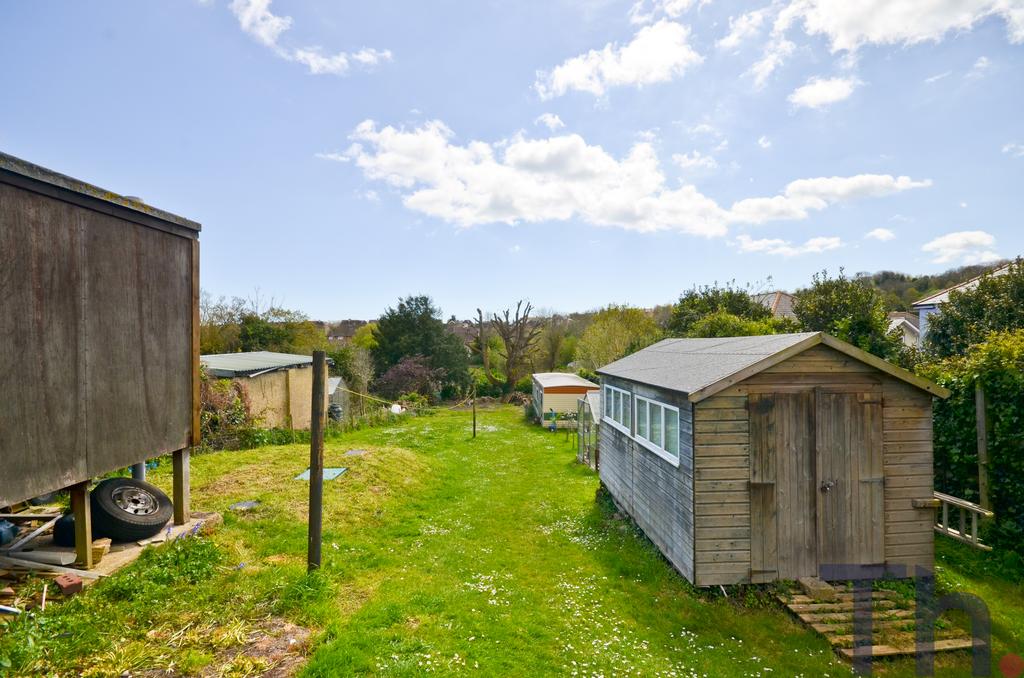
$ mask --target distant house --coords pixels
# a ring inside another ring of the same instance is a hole
[[[779,319],[790,319],[795,320],[796,316],[793,310],[796,296],[782,291],[775,291],[773,292],[752,295],[753,299],[767,308],[771,311],[774,318]]]
[[[956,291],[962,292],[972,289],[978,285],[980,280],[986,275],[1001,276],[1008,273],[1010,264],[1006,264],[986,273],[959,284],[937,292],[914,303],[911,308],[918,314],[919,344],[925,340],[928,330],[930,316],[941,311],[940,305],[949,300],[951,292]]]
[[[199,359],[210,377],[238,380],[244,385],[249,401],[250,414],[259,419],[264,427],[275,428],[309,429],[311,421],[312,395],[312,356],[259,351],[253,352],[203,355]],[[329,400],[329,394],[325,394],[325,407]]]
[[[600,386],[575,374],[565,373],[546,372],[533,374],[532,406],[537,417],[542,421],[551,418],[553,410],[555,416],[577,412],[578,400],[592,391],[599,391]]]
[[[599,431],[599,475],[608,492],[686,579],[699,586],[796,579],[809,576],[829,577],[829,564],[855,564],[890,568],[899,577],[900,567],[932,567],[935,511],[923,502],[933,498],[932,397],[949,397],[947,390],[826,334],[814,332],[750,337],[664,340],[601,368],[603,418]]]
[[[916,313],[902,312],[891,312],[888,314],[889,320],[889,331],[897,330],[901,333],[901,338],[904,344],[909,347],[917,347],[920,342],[920,332],[918,328],[919,317]]]

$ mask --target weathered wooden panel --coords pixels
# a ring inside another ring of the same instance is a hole
[[[819,392],[817,396],[816,439],[818,480],[830,489],[818,493],[818,539],[820,564],[875,564],[884,562],[883,448],[881,438],[881,403],[864,401],[856,394]]]
[[[48,185],[35,186],[34,180],[2,173],[0,184],[0,388],[7,397],[0,411],[0,454],[11,470],[0,483],[0,504],[9,503],[74,484],[154,455],[188,446],[192,422],[193,242],[194,231],[161,222],[152,217]]]
[[[84,379],[85,333],[84,329],[85,301],[81,292],[84,251],[80,209],[0,182],[0,391],[3,401],[0,411],[0,454],[4,467],[0,475],[0,505],[5,505],[76,483],[86,478],[85,403],[79,385]]]
[[[89,403],[88,430],[88,474],[98,475],[146,458],[189,446],[191,423],[191,376],[192,360],[191,241],[94,212],[87,212],[85,228],[86,264],[84,274],[88,311],[85,330],[89,345],[86,363],[86,397]]]
[[[693,477],[692,406],[682,395],[606,377],[605,382],[644,397],[674,405],[680,410],[679,465],[675,465],[659,456],[623,432],[609,425],[601,425],[600,471],[601,479],[622,509],[627,512],[645,534],[683,575],[692,582],[694,573],[693,520]]]
[[[751,509],[749,421],[746,397],[718,395],[699,402],[695,408],[695,430],[694,434],[696,475],[695,486],[695,548],[697,552],[696,583],[702,585],[750,581],[751,539],[758,539],[751,531]],[[722,548],[722,544],[732,544],[735,548]],[[759,541],[757,548],[763,548]]]

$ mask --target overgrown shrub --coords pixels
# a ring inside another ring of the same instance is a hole
[[[986,535],[987,539],[1003,547],[1024,553],[1024,329],[990,335],[987,341],[971,347],[966,355],[951,358],[918,368],[922,374],[951,390],[950,399],[936,402],[934,411],[935,481],[938,490],[973,501],[978,501],[977,433],[975,407],[975,386],[980,383],[985,393],[987,404],[990,500],[996,517]]]
[[[438,392],[444,373],[443,369],[432,368],[427,358],[423,356],[418,355],[403,358],[396,364],[386,370],[374,383],[374,391],[391,400],[397,400],[402,394],[411,393],[418,393],[424,396],[433,396]]]
[[[517,392],[531,395],[533,390],[533,380],[532,375],[526,375],[520,379],[515,383],[514,390]]]

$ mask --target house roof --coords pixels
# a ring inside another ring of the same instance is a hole
[[[818,344],[824,344],[919,388],[944,398],[950,394],[946,389],[824,333],[811,332],[744,337],[684,339],[667,339],[599,369],[598,374],[625,379],[687,394],[690,402],[698,402],[755,374]]]
[[[533,378],[545,389],[553,387],[582,387],[596,389],[600,388],[598,385],[575,374],[567,373],[545,372],[543,373],[533,373]]]
[[[795,301],[794,295],[781,291],[765,293],[752,295],[753,299],[770,310],[775,318],[797,318],[793,309]]]
[[[1002,276],[1009,272],[1010,263],[1002,266],[959,284],[942,290],[911,304],[913,308],[925,306],[935,306],[947,302],[952,291],[964,291],[972,289],[977,286],[980,280],[987,275],[996,276]]]
[[[138,198],[124,196],[48,169],[13,156],[0,152],[0,173],[25,178],[35,187],[42,185],[46,193],[66,191],[82,196],[93,204],[105,203],[117,209],[125,209],[155,218],[197,232],[201,230],[201,225],[194,221],[148,205]],[[66,192],[61,195],[70,196]]]
[[[235,377],[250,377],[269,372],[296,367],[304,367],[313,364],[311,356],[264,351],[201,355],[200,360],[211,376],[228,378]]]

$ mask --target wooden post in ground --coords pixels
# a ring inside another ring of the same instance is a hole
[[[173,521],[175,525],[183,525],[190,521],[190,448],[183,448],[172,453],[173,481]]]
[[[310,438],[310,448],[308,540],[307,558],[308,570],[312,571],[319,568],[321,564],[322,531],[323,476],[324,420],[325,410],[324,401],[326,389],[326,355],[324,351],[315,351],[313,355],[313,375]]]
[[[91,512],[89,492],[89,480],[70,486],[71,506],[75,521],[75,532],[76,564],[80,567],[87,570],[93,568],[91,517]]]
[[[477,434],[477,425],[476,402],[476,386],[474,385],[473,389],[472,406],[473,428],[473,438],[475,438]]]
[[[979,381],[976,385],[975,394],[978,462],[979,503],[982,508],[990,510],[988,466],[989,462],[988,449],[988,425],[986,401],[985,394],[982,386]]]

